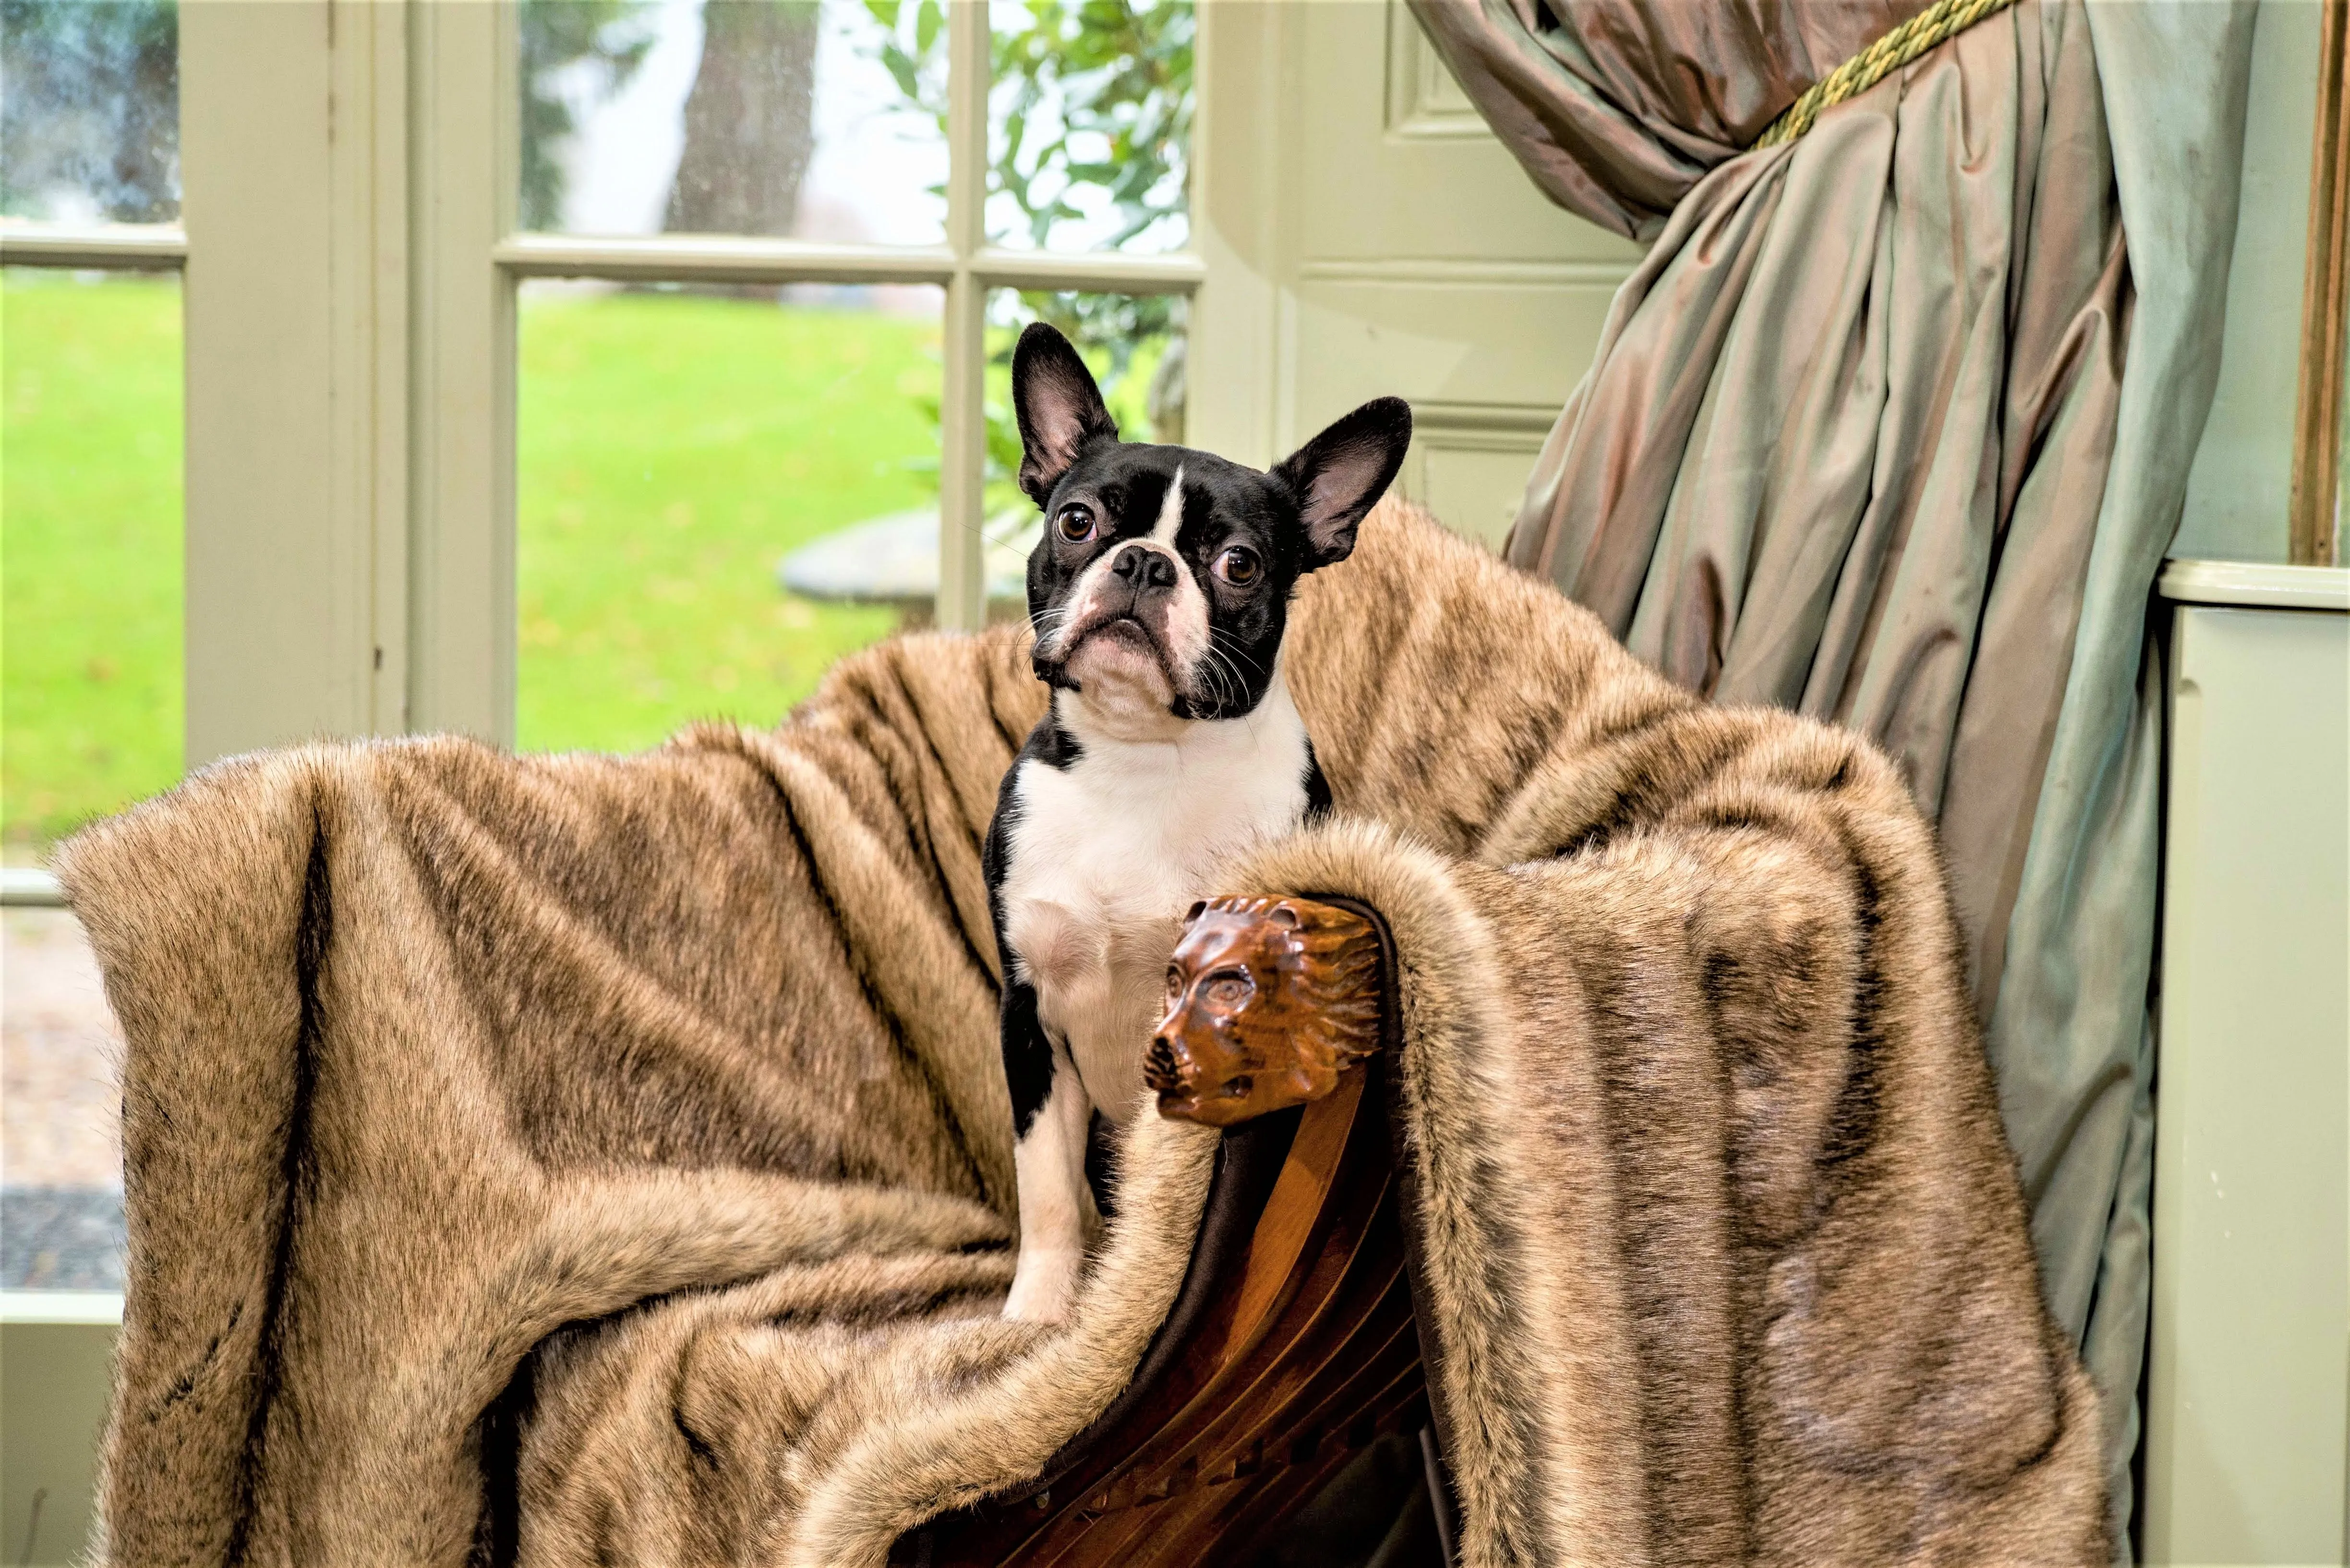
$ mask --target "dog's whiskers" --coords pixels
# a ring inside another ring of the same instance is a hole
[[[1212,637],[1204,650],[1208,659],[1198,668],[1214,683],[1216,705],[1220,713],[1229,707],[1242,707],[1248,690],[1248,682],[1224,649],[1217,648]],[[1229,691],[1224,684],[1228,676],[1231,683]]]
[[[1074,607],[1066,605],[1055,605],[1031,616],[1032,631],[1035,644],[1041,648],[1065,628]]]
[[[1243,659],[1261,675],[1267,673],[1263,666],[1236,643],[1231,643],[1226,650],[1230,656]],[[1211,624],[1210,628],[1211,646],[1214,646],[1218,638],[1229,638],[1230,634],[1223,628]]]

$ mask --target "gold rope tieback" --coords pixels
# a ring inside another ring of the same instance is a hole
[[[2014,4],[2016,0],[1941,0],[1891,31],[1839,67],[1808,90],[1766,129],[1753,145],[1758,150],[1794,140],[1808,130],[1822,111],[1869,89],[1892,72],[1904,67],[1964,28]]]

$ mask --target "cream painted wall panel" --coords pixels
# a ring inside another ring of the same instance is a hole
[[[1550,204],[1486,128],[1399,0],[1337,0],[1328,4],[1214,8],[1219,28],[1239,9],[1256,13],[1261,57],[1273,60],[1279,90],[1253,126],[1259,160],[1275,187],[1249,251],[1273,297],[1273,404],[1264,447],[1284,452],[1366,398],[1392,393],[1414,403],[1417,439],[1400,481],[1404,492],[1465,534],[1499,545],[1544,435],[1592,359],[1615,292],[1641,249]],[[1220,171],[1243,156],[1217,131]],[[1210,355],[1221,327],[1202,306]]]
[[[1612,280],[1555,284],[1491,283],[1475,277],[1430,274],[1397,281],[1333,281],[1311,269],[1289,295],[1296,365],[1295,410],[1305,435],[1363,400],[1384,392],[1440,405],[1459,415],[1482,407],[1547,428],[1593,358],[1614,288]]]
[[[2210,413],[2196,455],[2172,556],[2282,563],[2288,558],[2287,519],[2321,23],[2320,0],[2261,0],[2256,19],[2237,231],[2229,275],[2221,366]]]
[[[1614,289],[1611,281],[1494,282],[1494,276],[1581,276],[1584,268],[1448,262],[1402,275],[1357,264],[1307,264],[1300,285],[1283,295],[1286,350],[1292,365],[1289,440],[1295,441],[1370,397],[1389,393],[1406,398],[1415,408],[1415,441],[1399,482],[1404,493],[1460,532],[1499,548],[1514,519],[1530,470],[1563,402],[1593,357]]]
[[[1517,495],[1522,493],[1539,451],[1541,438],[1472,431],[1438,431],[1418,442],[1418,471],[1406,473],[1406,493],[1448,523],[1455,530],[1499,552],[1518,514]]]
[[[1266,464],[1366,398],[1394,393],[1414,403],[1418,435],[1400,481],[1403,490],[1477,537],[1496,542],[1515,511],[1540,442],[1590,361],[1616,288],[1639,256],[1639,248],[1552,206],[1491,134],[1399,0],[1346,0],[1307,5],[1223,0],[1202,9],[1196,234],[1209,273],[1192,325],[1192,440],[1243,461]]]
[[[2158,1078],[2154,1272],[2146,1461],[2145,1552],[2152,1563],[2339,1563],[2345,1560],[2345,1425],[2350,1422],[2350,613],[2187,607],[2176,611],[2170,657],[2173,705]]]
[[[44,1565],[86,1563],[95,1517],[94,1491],[99,1442],[105,1425],[116,1327],[98,1322],[23,1321],[0,1307],[0,1535],[11,1563]],[[16,1300],[81,1293],[10,1293]]]
[[[1509,152],[1486,131],[1400,0],[1331,0],[1298,5],[1294,89],[1305,126],[1298,151],[1296,211],[1301,255],[1307,258],[1596,261],[1628,267],[1641,254],[1638,246],[1557,208],[1537,191]]]

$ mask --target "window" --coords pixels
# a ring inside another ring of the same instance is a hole
[[[1190,0],[517,0],[497,5],[320,8],[6,0],[0,59],[0,313],[5,313],[5,777],[0,777],[5,893],[8,1286],[109,1284],[119,1268],[119,1168],[105,1064],[114,1041],[86,944],[36,863],[58,833],[172,784],[184,764],[312,736],[452,729],[532,747],[636,748],[693,717],[775,723],[837,655],[907,624],[967,628],[1016,614],[1034,511],[1013,489],[1007,355],[1022,321],[1058,320],[1094,362],[1129,434],[1171,439],[1185,424],[1185,359],[1209,267],[1192,247],[1195,15]]]
[[[1018,581],[1034,512],[1009,485],[1008,354],[1018,322],[1043,311],[1088,345],[1143,428],[1180,429],[1183,304],[1203,271],[1187,245],[1194,19],[1190,0],[998,0],[984,5],[912,0],[654,0],[630,5],[525,0],[515,16],[514,212],[524,227],[495,248],[515,303],[516,740],[525,746],[644,745],[691,717],[774,722],[838,655],[906,625],[970,626],[1019,610]]]
[[[182,310],[177,10],[168,0],[95,5],[10,0],[0,25],[0,212],[11,223],[0,291],[0,843],[11,903],[0,918],[0,1291],[115,1291],[121,1283],[122,1192],[113,1061],[120,1044],[87,940],[32,868],[58,836],[177,781],[182,753]]]

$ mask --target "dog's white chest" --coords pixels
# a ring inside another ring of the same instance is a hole
[[[1279,685],[1248,719],[1194,724],[1174,743],[1130,743],[1080,737],[1081,755],[1066,769],[1025,760],[1014,785],[1018,812],[1009,830],[1002,896],[1005,935],[1024,976],[1037,991],[1039,1019],[1051,1037],[1066,1043],[1089,1099],[1114,1121],[1126,1122],[1139,1106],[1141,1058],[1161,999],[1165,966],[1184,911],[1197,899],[1221,890],[1211,885],[1218,867],[1250,842],[1295,827],[1305,810],[1306,736],[1294,706]]]

